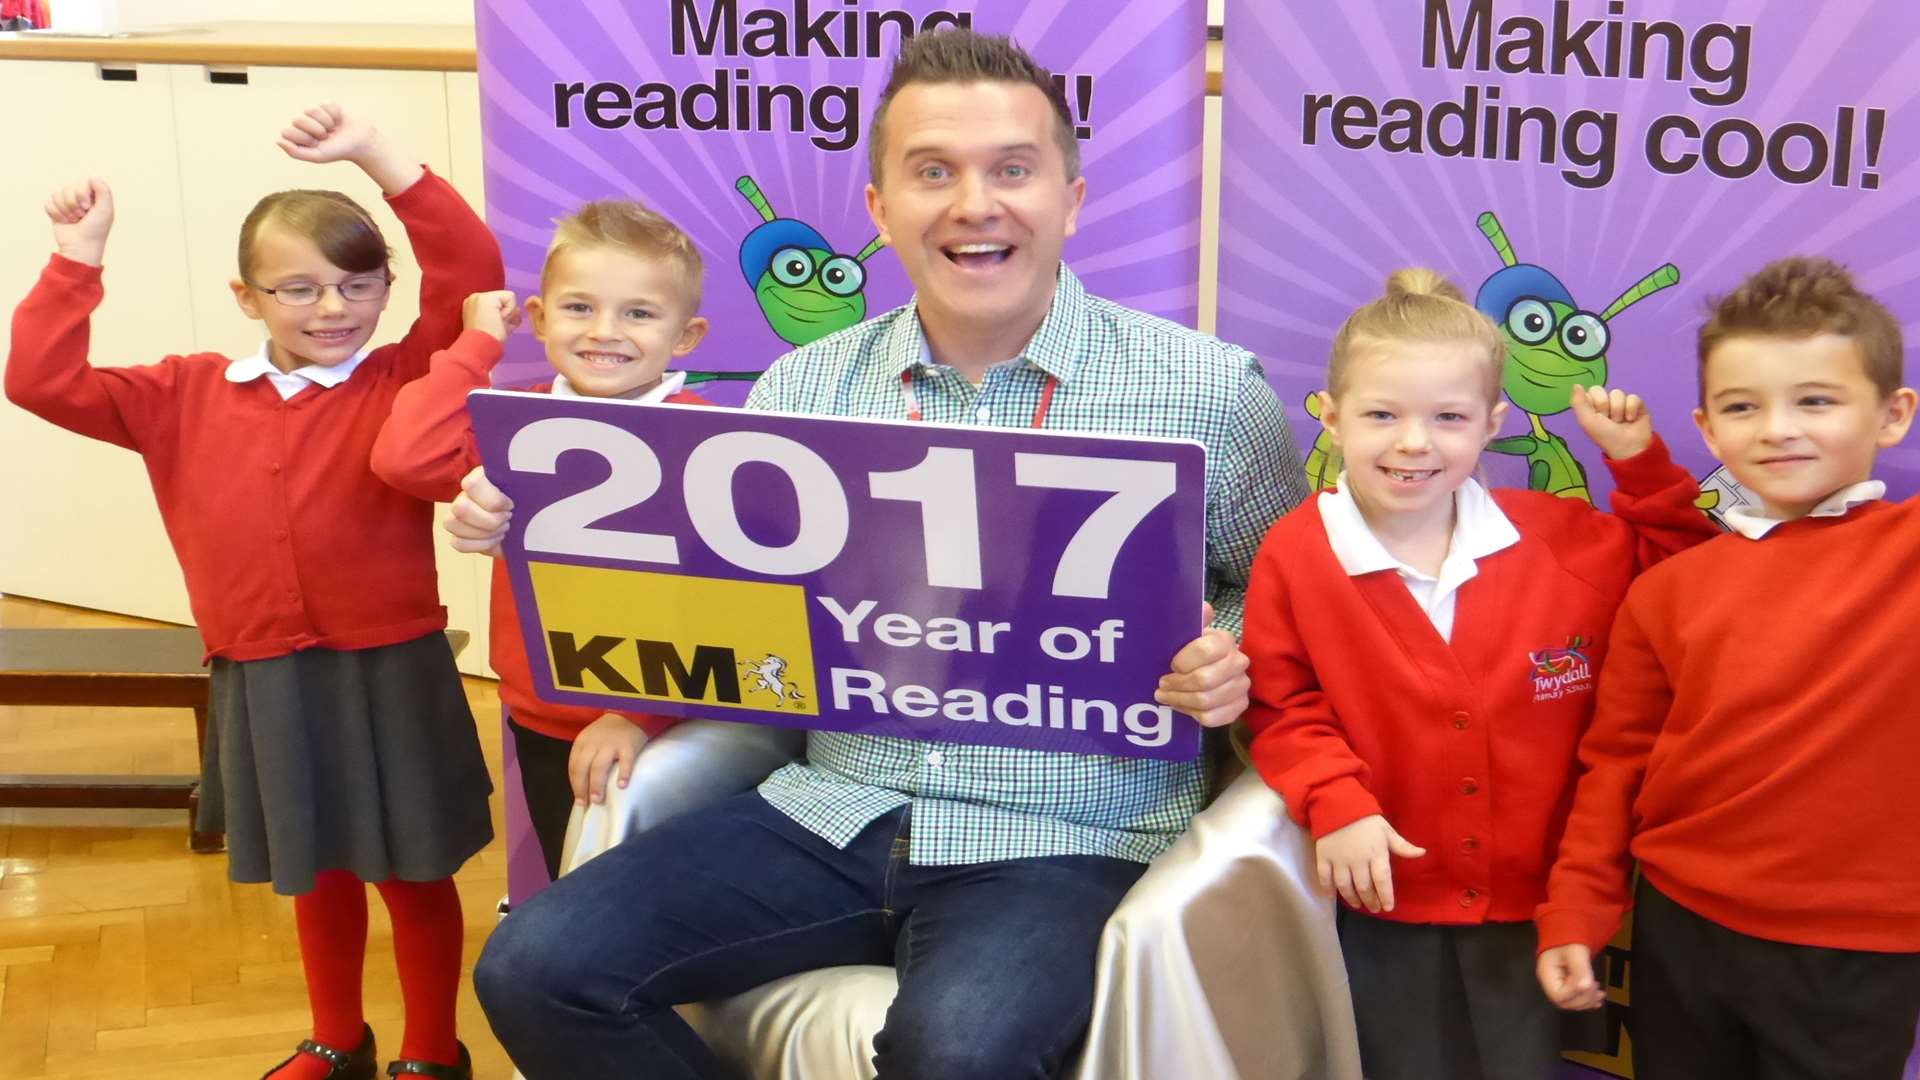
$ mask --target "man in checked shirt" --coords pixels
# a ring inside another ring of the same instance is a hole
[[[475,968],[476,987],[497,1034],[529,1080],[645,1075],[652,1080],[715,1075],[714,1056],[671,1006],[728,996],[790,973],[843,964],[894,964],[900,986],[875,1045],[880,1077],[937,1080],[1056,1076],[1072,1061],[1089,1020],[1101,928],[1148,862],[1176,840],[1207,795],[1207,761],[1171,762],[811,732],[805,758],[775,772],[757,790],[671,820],[588,862],[514,912],[495,932]],[[802,413],[1191,438],[1205,443],[1209,629],[1174,656],[1156,699],[1212,726],[1232,721],[1247,705],[1246,661],[1236,645],[1249,563],[1268,526],[1307,492],[1298,453],[1257,360],[1244,349],[1088,295],[1060,257],[1086,194],[1069,112],[1048,74],[1008,40],[957,30],[918,34],[903,47],[871,125],[869,210],[917,290],[909,305],[786,354],[757,382],[745,407]],[[507,526],[508,499],[476,470],[449,526],[461,550],[494,551]]]

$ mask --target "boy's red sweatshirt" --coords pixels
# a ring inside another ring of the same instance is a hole
[[[1907,666],[1920,615],[1920,500],[1866,503],[1839,517],[1811,517],[1779,525],[1759,540],[1729,534],[1658,566],[1634,585],[1621,611],[1592,729],[1580,745],[1582,776],[1544,904],[1536,915],[1541,948],[1581,942],[1597,952],[1613,936],[1628,905],[1632,859],[1657,889],[1690,910],[1736,932],[1780,942],[1865,951],[1920,953],[1920,801],[1910,789],[1920,753],[1920,710]]]
[[[1615,611],[1636,573],[1661,558],[1717,535],[1716,526],[1694,506],[1698,486],[1658,442],[1632,459],[1608,462],[1617,486],[1610,515],[1579,501],[1525,490],[1494,490],[1492,496],[1520,535],[1518,543],[1477,559],[1477,574],[1458,591],[1451,643],[1443,639],[1393,570],[1349,576],[1332,550],[1315,498],[1283,518],[1270,530],[1251,571],[1243,649],[1251,660],[1252,703],[1247,713],[1255,768],[1284,797],[1289,813],[1318,838],[1365,816],[1380,814],[1409,841],[1428,850],[1422,858],[1393,860],[1394,921],[1451,924],[1527,920],[1545,893],[1546,877],[1572,797],[1576,746],[1591,716]]]
[[[467,331],[448,348],[434,355],[428,374],[401,391],[372,451],[373,470],[390,485],[423,500],[450,501],[459,493],[461,478],[481,463],[466,406],[468,393],[491,386],[491,371],[502,355],[502,344],[484,332]],[[491,580],[490,661],[500,681],[500,695],[516,723],[550,737],[571,741],[588,725],[610,710],[548,702],[537,697],[515,601],[504,560],[495,559]],[[676,724],[679,717],[621,712],[652,737]],[[684,390],[664,400],[676,404],[712,404],[698,395]],[[527,388],[534,392],[549,393],[553,384],[546,382]]]

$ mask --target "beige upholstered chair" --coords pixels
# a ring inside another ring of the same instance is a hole
[[[1172,1077],[1222,1080],[1360,1080],[1350,1000],[1330,903],[1312,889],[1311,842],[1285,815],[1278,797],[1249,772],[1233,780],[1174,847],[1155,861],[1110,919],[1100,946],[1095,1007],[1077,1080],[1165,1080]],[[874,1076],[872,1039],[897,988],[892,968],[861,965],[812,971],[773,981],[731,998],[686,1006],[680,1011],[722,1059],[749,1080],[865,1080]],[[717,721],[691,721],[666,732],[642,753],[629,788],[610,790],[606,803],[575,812],[563,865],[568,869],[664,818],[744,790],[799,751],[799,734]]]

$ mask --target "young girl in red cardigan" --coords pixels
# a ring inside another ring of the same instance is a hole
[[[452,187],[396,151],[366,120],[326,104],[295,118],[279,142],[288,155],[308,162],[354,161],[381,189],[405,227],[422,272],[419,318],[397,344],[369,348],[393,281],[385,239],[364,209],[337,191],[289,191],[267,196],[244,219],[232,289],[242,311],[265,324],[267,339],[254,356],[172,355],[153,365],[94,368],[88,362],[90,316],[102,299],[101,266],[114,212],[110,189],[97,178],[55,192],[47,204],[57,251],[15,314],[4,388],[9,400],[67,429],[143,455],[211,662],[213,719],[206,744],[199,828],[227,833],[232,880],[268,883],[294,901],[314,1035],[268,1075],[279,1080],[371,1080],[377,1068],[374,1037],[362,1014],[361,981],[367,926],[366,882],[375,884],[391,915],[407,1028],[389,1073],[466,1079],[472,1068],[454,1028],[463,932],[452,872],[490,840],[489,779],[446,639],[431,540],[432,505],[388,488],[368,468],[371,445],[401,386],[425,373],[429,356],[459,334],[464,297],[501,286],[504,274],[496,242]]]
[[[1699,488],[1668,456],[1637,396],[1576,386],[1570,399],[1578,424],[1605,454],[1616,485],[1613,517],[1577,500],[1524,490],[1489,491],[1474,478],[1481,451],[1499,430],[1508,408],[1500,396],[1508,349],[1494,324],[1433,271],[1402,270],[1390,278],[1385,296],[1353,313],[1334,340],[1321,418],[1345,457],[1340,480],[1273,526],[1251,571],[1243,649],[1251,661],[1251,761],[1314,838],[1320,884],[1347,902],[1339,919],[1365,1069],[1369,1078],[1549,1078],[1562,1045],[1561,1017],[1534,984],[1532,909],[1540,902],[1576,776],[1575,747],[1588,723],[1609,627],[1630,580],[1642,567],[1717,533],[1694,505]]]

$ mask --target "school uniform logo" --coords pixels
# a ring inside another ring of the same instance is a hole
[[[565,564],[530,562],[529,571],[546,640],[549,667],[556,689],[730,708],[786,711],[818,716],[805,589],[797,585],[647,573]]]
[[[1577,635],[1567,637],[1566,646],[1529,652],[1535,703],[1556,700],[1571,695],[1591,692],[1593,688],[1592,666],[1586,651],[1592,640]]]

